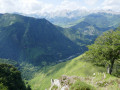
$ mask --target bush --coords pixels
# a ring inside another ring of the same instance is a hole
[[[8,87],[3,85],[3,83],[0,83],[0,90],[8,90]]]
[[[21,73],[17,70],[18,69],[14,67],[14,66],[6,64],[0,64],[0,90],[4,89],[3,90],[9,89],[7,90],[26,90],[26,87],[24,82],[21,77]]]
[[[93,86],[89,85],[84,82],[78,81],[76,81],[70,88],[70,90],[95,90],[95,88]]]
[[[51,90],[57,90],[58,88],[58,86],[54,85]]]

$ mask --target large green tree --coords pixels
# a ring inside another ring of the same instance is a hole
[[[115,31],[111,30],[107,32],[106,32],[102,35],[97,38],[94,44],[93,44],[89,46],[88,47],[89,51],[87,52],[88,56],[90,56],[95,63],[103,65],[107,65],[108,67],[107,66],[107,71],[110,75],[112,72],[115,61],[119,59],[120,57],[120,28],[116,30]]]
[[[6,64],[0,64],[0,90],[27,90],[27,89],[21,77],[21,74],[14,66]]]

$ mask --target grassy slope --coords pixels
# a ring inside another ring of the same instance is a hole
[[[33,90],[44,90],[45,88],[49,88],[50,86],[50,80],[53,79],[58,79],[63,75],[73,76],[77,76],[84,77],[93,76],[93,73],[104,72],[105,72],[106,69],[102,67],[99,67],[95,66],[92,64],[88,62],[82,61],[81,58],[83,55],[82,55],[78,57],[77,57],[72,60],[65,62],[63,62],[51,67],[47,67],[42,70],[41,70],[39,74],[35,74],[37,75],[30,81],[29,82],[31,85]],[[107,78],[104,80],[108,80],[106,81],[115,79],[117,78],[109,75],[106,75]],[[96,82],[97,81],[101,81],[102,77],[101,75],[98,75],[94,81]],[[101,89],[103,89],[102,86]]]
[[[85,18],[80,18],[80,19],[73,22],[63,23],[54,23],[55,25],[65,28],[69,28],[83,21],[84,21]]]

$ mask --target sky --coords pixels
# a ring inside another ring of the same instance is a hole
[[[70,10],[70,11],[79,9],[86,10],[110,10],[108,9],[115,11],[120,11],[120,0],[0,0],[0,13],[13,13],[18,12],[16,13],[31,14],[40,13],[40,14],[44,13],[48,13],[58,11],[66,10]]]

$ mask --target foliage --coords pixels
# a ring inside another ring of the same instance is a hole
[[[0,90],[8,90],[8,87],[3,85],[3,83],[0,83]]]
[[[20,67],[19,63],[13,60],[0,58],[0,64],[9,64],[14,66],[19,69],[20,69]]]
[[[28,85],[27,88],[27,90],[32,90],[30,85]]]
[[[10,90],[26,90],[26,87],[23,81],[22,82],[21,74],[16,68],[11,65],[5,64],[0,64],[0,86],[1,84],[3,89],[4,88],[7,90],[7,89]]]
[[[42,67],[35,66],[29,63],[23,62],[21,63],[20,64],[20,69],[19,69],[21,72],[22,78],[26,79],[24,80],[29,80],[33,78],[36,72],[38,72],[38,70]]]
[[[58,90],[58,86],[54,85],[51,89],[52,90]]]
[[[93,86],[89,85],[84,82],[80,81],[76,81],[70,88],[70,90],[95,90],[95,88]]]
[[[24,62],[20,63],[18,63],[18,62],[13,60],[5,59],[0,58],[0,64],[9,64],[15,66],[21,73],[22,78],[26,80],[31,79],[34,75],[41,67],[35,66],[29,63]]]
[[[110,73],[111,75],[112,71],[115,61],[119,59],[120,57],[120,31],[118,30],[114,31],[113,30],[106,32],[102,35],[96,39],[95,43],[89,46],[88,45],[89,51],[87,53],[89,57],[91,57],[92,60],[96,63],[102,65],[108,65],[108,68],[110,68],[108,72],[109,73]]]

